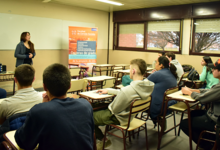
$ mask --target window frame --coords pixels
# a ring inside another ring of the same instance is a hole
[[[147,48],[148,32],[147,27],[148,29],[148,22],[153,21],[169,21],[167,20],[148,20],[150,21],[133,22],[114,22],[113,27],[113,50],[131,51],[133,51],[148,52],[152,52],[157,53],[162,51],[164,50],[155,50],[149,49]],[[144,47],[142,48],[125,47],[120,47],[118,46],[119,40],[119,26],[122,24],[144,24],[144,43],[143,41]],[[163,52],[172,52],[176,54],[181,54],[182,52],[182,47],[183,31],[183,20],[181,19],[168,19],[171,20],[179,20],[180,22],[180,40],[179,50],[177,51],[166,51],[166,50]]]
[[[189,55],[205,56],[215,56],[219,57],[220,56],[220,52],[219,54],[215,53],[214,54],[212,53],[205,53],[197,52],[193,52],[195,45],[195,33],[196,35],[195,30],[196,25],[194,24],[196,19],[217,19],[217,18],[220,19],[219,17],[215,17],[215,18],[195,18],[191,19],[191,25],[190,38],[189,53]]]

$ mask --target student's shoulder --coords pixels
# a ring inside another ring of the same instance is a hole
[[[79,99],[70,98],[68,99],[76,102],[75,103],[79,105],[80,107],[80,105],[85,107],[89,107],[90,109],[91,105],[85,98],[77,98]]]

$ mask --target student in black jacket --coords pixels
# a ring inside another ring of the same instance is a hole
[[[29,112],[27,116],[26,120],[23,126],[17,130],[15,135],[15,139],[17,143],[21,148],[29,150],[35,148],[39,143],[39,150],[77,150],[93,150],[93,139],[94,129],[93,114],[93,110],[90,104],[87,100],[81,98],[77,99],[66,97],[66,93],[70,86],[71,78],[69,70],[64,66],[60,64],[53,64],[46,68],[43,74],[43,78],[44,88],[46,92],[44,96],[44,103],[38,104],[33,107]]]

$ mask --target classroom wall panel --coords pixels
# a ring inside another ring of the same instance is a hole
[[[16,46],[19,42],[21,32],[30,30],[29,31],[31,34],[31,41],[35,44],[36,52],[36,57],[33,59],[34,65],[33,65],[36,71],[36,79],[34,83],[34,87],[42,87],[42,78],[43,70],[49,65],[53,63],[61,63],[67,66],[68,64],[68,26],[96,27],[98,27],[98,32],[97,57],[97,63],[107,63],[107,53],[108,31],[108,14],[107,12],[83,8],[70,6],[51,3],[42,3],[41,1],[23,0],[0,0],[0,12],[1,16],[0,31],[0,62],[5,65],[7,65],[7,70],[13,71],[15,68],[15,64],[14,51]],[[0,88],[7,88],[7,91],[12,91],[12,82],[0,82]],[[6,22],[10,23],[7,26]],[[2,23],[4,24],[4,29],[2,24]]]

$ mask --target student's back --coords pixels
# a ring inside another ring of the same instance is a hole
[[[155,83],[154,89],[152,95],[152,101],[150,110],[150,114],[152,118],[154,118],[158,116],[160,112],[162,105],[162,104],[164,93],[167,89],[172,88],[177,86],[176,78],[174,76],[168,68],[165,68],[158,71],[157,71],[149,76],[148,79],[149,80]]]
[[[31,109],[27,116],[27,122],[25,122],[25,125],[18,129],[15,135],[15,139],[19,146],[25,149],[33,149],[33,146],[39,143],[39,150],[65,150],[71,149],[82,150],[92,150],[93,148],[93,131],[94,127],[93,116],[93,110],[90,104],[87,100],[81,98],[79,99],[67,98],[65,99],[54,99],[49,102],[36,105]],[[32,134],[25,133],[32,131]]]

